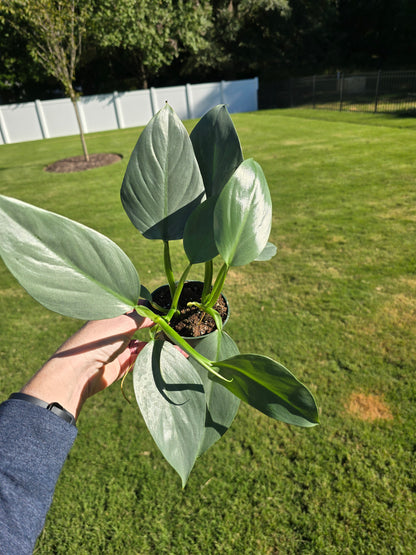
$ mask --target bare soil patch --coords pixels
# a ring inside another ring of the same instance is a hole
[[[381,419],[386,420],[392,420],[393,416],[389,408],[380,396],[355,392],[357,393],[352,393],[346,406],[349,413],[354,416],[363,420],[372,421]]]
[[[45,172],[64,173],[78,172],[100,167],[113,164],[120,161],[123,157],[121,155],[113,153],[99,153],[89,155],[89,161],[86,161],[83,155],[79,156],[71,157],[59,160],[49,165],[45,168]]]

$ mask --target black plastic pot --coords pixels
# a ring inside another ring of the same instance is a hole
[[[203,282],[195,280],[185,282],[184,287],[179,302],[179,307],[185,293],[186,296],[186,302],[192,302],[190,301],[200,302],[203,285]],[[162,306],[157,300],[161,292],[165,293],[167,300],[163,308],[169,308],[171,300],[169,286],[167,285],[162,285],[152,292],[152,299],[154,299],[156,303]],[[178,331],[181,336],[192,345],[195,342],[208,336],[216,330],[216,328],[211,331],[202,335],[196,337],[184,335]],[[227,310],[226,318],[223,321],[223,328],[228,321],[230,314],[230,306],[224,294],[221,294],[225,302]],[[196,291],[189,294],[189,289],[186,285],[198,285],[200,290],[199,297]],[[161,314],[149,303],[146,304],[155,312]],[[173,319],[172,321],[173,325],[175,323]]]

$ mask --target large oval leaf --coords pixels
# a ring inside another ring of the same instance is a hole
[[[250,159],[243,162],[237,169],[217,199],[214,211],[214,237],[219,252],[228,266],[237,266],[247,264],[256,259],[266,246],[270,234],[272,215],[272,209],[270,193],[264,174],[260,166],[254,160]]]
[[[137,303],[141,290],[138,275],[133,265],[125,253],[111,240],[97,232],[72,220],[12,198],[0,196],[0,255],[11,272],[32,297],[47,308],[64,315],[82,319],[98,319],[114,317],[132,309]]]
[[[221,375],[232,381],[226,382],[221,380],[222,385],[241,399],[265,414],[273,418],[287,423],[305,427],[310,427],[318,424],[318,413],[316,404],[312,395],[306,387],[296,379],[294,375],[282,365],[265,356],[252,354],[245,354],[231,357],[215,364]],[[214,376],[213,379],[220,380]]]
[[[166,459],[181,477],[184,487],[196,459],[204,430],[205,416],[205,396],[202,382],[192,365],[173,345],[165,341],[155,341],[147,344],[136,360],[133,373],[133,380],[135,395],[146,424],[155,442]]]
[[[221,191],[243,159],[242,151],[236,130],[227,109],[224,105],[218,105],[205,114],[200,120],[193,130],[190,136],[203,179],[207,197],[218,195]]]
[[[231,425],[239,408],[240,403],[240,399],[221,385],[211,380],[206,369],[197,363],[194,359],[190,358],[189,360],[197,371],[202,381],[204,387],[206,398],[206,416],[204,433],[199,450],[199,456],[209,449],[228,429]],[[222,332],[219,352],[217,352],[218,340],[218,330],[207,336],[191,343],[198,352],[210,360],[214,361],[218,358],[222,359],[239,353],[238,347],[227,333]]]
[[[183,241],[184,249],[189,260],[192,264],[196,264],[208,261],[216,257],[218,253],[214,237],[213,226],[214,210],[216,201],[216,197],[210,197],[197,207],[190,216],[186,224],[184,232]]]
[[[189,216],[205,197],[203,182],[188,133],[180,120],[171,107],[167,104],[152,119],[141,134],[130,158],[121,189],[121,198],[123,206],[133,225],[147,238],[152,239],[173,240],[182,238],[185,224]]]

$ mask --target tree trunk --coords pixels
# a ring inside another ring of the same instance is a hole
[[[140,60],[139,65],[139,72],[141,84],[141,88],[144,89],[148,89],[148,84],[147,73],[144,65]]]
[[[85,161],[89,162],[89,156],[85,140],[83,128],[81,119],[76,99],[76,97],[74,91],[72,95],[71,93],[71,99],[75,112],[77,122],[79,129],[81,142]]]

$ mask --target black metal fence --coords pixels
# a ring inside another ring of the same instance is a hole
[[[341,73],[331,76],[315,76],[287,79],[265,86],[260,92],[259,104],[261,108],[305,107],[364,112],[416,112],[416,71],[381,71],[367,74],[349,74]]]

